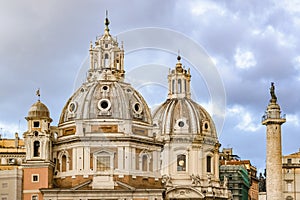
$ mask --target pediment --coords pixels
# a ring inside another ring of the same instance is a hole
[[[205,198],[204,194],[203,194],[198,190],[194,188],[190,187],[178,187],[174,188],[168,189],[166,193],[167,199],[203,199]]]

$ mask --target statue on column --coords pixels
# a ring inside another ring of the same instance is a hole
[[[270,102],[272,103],[276,103],[277,99],[277,98],[275,94],[275,89],[274,82],[271,82],[271,86],[270,90],[271,98]]]

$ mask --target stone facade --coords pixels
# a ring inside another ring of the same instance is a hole
[[[283,164],[282,173],[283,171],[283,199],[286,200],[292,200],[299,199],[300,197],[300,151],[295,153],[293,153],[285,156],[284,155],[282,160]]]
[[[10,139],[0,138],[0,200],[22,199],[22,184],[23,172],[21,166],[26,154],[23,140],[19,138],[17,132],[14,139]]]
[[[0,170],[0,196],[1,200],[13,200],[22,199],[22,177],[23,179],[22,169],[18,167],[13,167],[12,169],[8,170]]]

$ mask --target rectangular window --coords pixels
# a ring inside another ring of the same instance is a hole
[[[292,192],[292,184],[293,183],[289,182],[287,184],[287,190],[288,192]]]
[[[35,174],[33,174],[32,177],[32,182],[39,182],[39,175]]]
[[[7,188],[8,187],[8,183],[2,183],[2,188]]]
[[[33,127],[38,128],[40,127],[40,122],[38,121],[34,121],[33,123]]]
[[[207,172],[211,172],[211,156],[207,156],[207,164],[206,162],[207,166]]]
[[[8,200],[8,198],[6,197],[2,197],[1,200]]]
[[[97,171],[105,171],[110,170],[110,156],[98,156],[97,159]]]
[[[287,159],[287,163],[290,164],[292,164],[292,159],[288,158],[290,159]]]
[[[148,156],[147,155],[143,155],[142,158],[142,171],[148,171]]]
[[[178,155],[177,158],[177,171],[186,171],[186,155],[182,154],[180,155]]]

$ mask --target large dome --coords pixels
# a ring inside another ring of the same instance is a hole
[[[215,126],[211,117],[207,111],[201,106],[195,102],[188,98],[183,98],[179,99],[170,99],[166,100],[163,104],[156,109],[153,114],[153,120],[154,126],[157,126],[160,132],[160,135],[165,136],[172,135],[176,135],[176,133],[186,133],[194,135],[198,134],[199,135],[205,135],[210,136],[214,138],[218,138],[217,137]]]
[[[91,83],[83,84],[83,86],[77,90],[74,94],[67,102],[61,114],[59,125],[60,125],[66,122],[77,120],[100,119],[108,119],[131,120],[152,124],[151,115],[150,110],[142,96],[129,84],[123,82],[109,81],[98,81]]]

